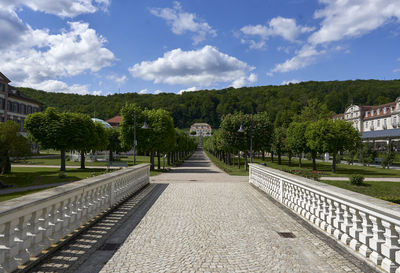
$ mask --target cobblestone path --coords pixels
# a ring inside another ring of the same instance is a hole
[[[120,273],[127,272],[364,272],[346,257],[332,248],[322,239],[311,232],[300,223],[277,206],[262,193],[248,184],[247,178],[230,176],[217,169],[202,152],[198,151],[194,156],[181,167],[170,173],[163,174],[152,178],[152,183],[168,183],[168,186],[123,244],[102,269],[102,273],[116,272]],[[283,238],[277,232],[292,232],[296,238]]]

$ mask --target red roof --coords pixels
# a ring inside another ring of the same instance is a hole
[[[111,124],[112,123],[116,123],[120,124],[122,121],[122,116],[116,116],[112,118],[111,118],[105,121]]]

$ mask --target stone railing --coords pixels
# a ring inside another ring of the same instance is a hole
[[[381,200],[297,176],[256,164],[250,164],[249,182],[309,221],[316,226],[360,254],[362,257],[388,272],[400,272],[400,247],[399,243],[400,223],[400,206]]]
[[[12,272],[32,258],[37,256],[50,247],[77,230],[91,219],[115,205],[149,183],[149,164],[143,164],[98,176],[28,195],[1,203],[0,212],[0,272]]]

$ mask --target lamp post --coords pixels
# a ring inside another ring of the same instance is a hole
[[[252,153],[252,140],[253,122],[252,115],[250,115],[250,163],[253,163],[252,158],[253,158]],[[240,127],[238,131],[240,133],[244,133],[245,131],[243,127],[243,119],[242,119]]]
[[[136,132],[136,107],[134,110],[134,139],[133,160],[133,166],[137,165],[136,164],[136,149],[137,145]],[[149,129],[149,128],[146,121],[146,116],[145,119],[143,126],[140,128],[145,129]]]

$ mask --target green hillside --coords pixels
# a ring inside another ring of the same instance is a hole
[[[188,128],[193,122],[200,121],[208,122],[214,128],[219,126],[220,119],[224,114],[240,111],[247,113],[262,111],[268,111],[274,120],[277,113],[283,110],[287,111],[290,116],[299,112],[309,99],[316,98],[327,105],[330,110],[336,113],[342,112],[352,101],[356,104],[370,105],[381,104],[393,101],[400,96],[400,80],[381,81],[377,80],[356,80],[350,81],[305,82],[280,86],[270,86],[246,87],[237,89],[231,88],[219,90],[205,90],[193,92],[186,92],[181,95],[166,93],[156,95],[131,93],[127,93],[104,96],[83,95],[52,93],[26,88],[18,88],[22,93],[35,99],[42,103],[44,107],[54,107],[61,111],[82,112],[105,120],[118,114],[122,106],[126,103],[136,103],[144,108],[163,108],[171,113],[178,128]]]

